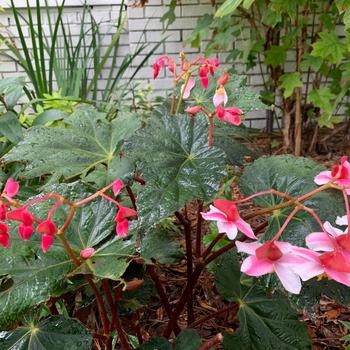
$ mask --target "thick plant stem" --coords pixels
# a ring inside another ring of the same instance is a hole
[[[208,116],[209,124],[209,128],[208,141],[208,145],[210,148],[213,144],[213,140],[214,126],[214,117],[212,116]]]
[[[202,217],[201,213],[203,210],[203,201],[199,200],[198,199],[197,217],[196,236],[196,256],[198,259],[201,255],[201,251],[202,233]]]
[[[193,272],[193,263],[192,248],[191,229],[191,225],[189,221],[190,220],[188,220],[182,216],[180,212],[175,212],[175,215],[182,225],[183,225],[185,234],[186,253],[187,267],[187,282],[188,284],[190,280]],[[193,295],[192,290],[188,291],[187,314],[187,320],[188,324],[192,323],[194,321],[193,300]]]

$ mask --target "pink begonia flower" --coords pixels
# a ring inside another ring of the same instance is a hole
[[[239,125],[241,124],[241,119],[240,114],[241,116],[242,112],[239,108],[235,107],[232,107],[224,108],[220,105],[218,105],[216,111],[219,120],[223,120],[227,122],[238,126]]]
[[[119,179],[116,179],[113,183],[112,189],[115,196],[117,196],[124,187],[125,186],[123,182],[118,178]]]
[[[213,103],[215,107],[217,107],[222,104],[226,105],[226,104],[228,100],[227,94],[225,88],[222,86],[220,86],[216,91],[213,97]]]
[[[203,65],[199,70],[199,75],[201,82],[202,85],[205,90],[209,87],[208,86],[209,81],[207,76],[209,72],[209,69],[207,65]]]
[[[53,243],[54,239],[54,236],[57,232],[57,228],[55,224],[48,217],[48,219],[44,221],[39,224],[36,230],[38,233],[42,233],[42,240],[41,242],[42,250],[46,253]]]
[[[192,117],[196,115],[198,113],[204,109],[200,106],[192,106],[194,107],[189,107],[184,111],[191,115]]]
[[[87,247],[89,248],[86,248],[80,251],[80,255],[83,259],[87,259],[91,257],[95,252],[95,249],[91,247]]]
[[[11,211],[7,213],[6,217],[7,219],[21,222],[21,223],[18,228],[18,231],[20,236],[22,240],[28,240],[31,236],[33,232],[34,228],[33,227],[34,220],[33,216],[25,209],[23,208],[19,208]]]
[[[167,64],[170,72],[174,73],[176,68],[175,62],[169,57],[170,56],[165,55],[157,59],[153,66],[154,72],[154,78],[155,80],[158,76],[161,68],[162,68]]]
[[[4,248],[8,248],[10,244],[10,237],[8,231],[9,233],[9,227],[3,223],[0,222],[0,243]]]
[[[294,254],[294,246],[286,242],[271,241],[267,241],[262,244],[258,242],[247,243],[236,241],[236,244],[238,252],[243,252],[251,255],[244,260],[241,266],[241,271],[248,275],[258,277],[270,273],[275,272],[286,290],[294,294],[299,294],[301,287],[301,283],[300,276],[291,268],[297,265],[306,262],[304,258]]]
[[[183,99],[187,99],[190,95],[191,91],[195,85],[195,79],[192,77],[190,77],[183,95]],[[184,83],[181,87],[181,95],[183,92],[183,90],[185,86]]]
[[[313,251],[304,249],[302,253],[298,250],[303,248],[298,248],[293,251],[298,255],[302,256],[306,259],[306,263],[297,264],[293,266],[293,270],[300,276],[303,281],[305,281],[311,278],[325,274],[330,278],[340,283],[345,285],[350,286],[350,265],[348,259],[346,258],[341,250],[336,250],[320,254]]]
[[[341,159],[341,163],[340,165],[336,165],[333,167],[331,171],[323,171],[314,178],[315,183],[318,185],[322,185],[334,180],[335,180],[335,184],[339,186],[350,186],[350,164],[347,160],[347,156],[342,156]],[[350,195],[350,188],[346,190],[346,194]]]
[[[19,184],[11,178],[9,178],[6,183],[4,188],[3,193],[9,197],[14,197],[18,192],[19,188]]]
[[[8,209],[7,206],[3,205],[0,201],[0,221],[4,221],[6,218],[6,214]]]
[[[235,239],[237,234],[238,230],[240,231],[248,237],[253,239],[257,239],[250,225],[242,219],[239,215],[238,210],[234,202],[224,199],[217,199],[210,207],[210,211],[205,213],[203,211],[201,214],[204,219],[210,221],[217,221],[217,225],[219,233],[226,233],[229,239]]]
[[[116,228],[116,232],[119,237],[126,237],[128,230],[129,225],[128,218],[134,218],[137,216],[137,212],[134,210],[130,208],[124,207],[120,205],[119,206],[119,210],[115,218],[116,224],[117,222]]]

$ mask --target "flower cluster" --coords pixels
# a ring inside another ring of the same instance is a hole
[[[287,242],[283,242],[278,240],[284,229],[299,208],[294,210],[272,240],[259,243],[250,225],[241,218],[237,209],[236,202],[220,199],[214,201],[208,213],[202,213],[203,219],[216,221],[219,233],[226,233],[229,239],[235,239],[238,231],[242,232],[245,236],[256,241],[250,242],[236,241],[237,251],[250,255],[242,262],[241,271],[248,275],[257,277],[275,272],[285,289],[292,293],[298,294],[301,289],[301,281],[306,281],[317,276],[327,277],[350,287],[350,239],[349,222],[350,214],[348,202],[346,203],[347,215],[337,218],[336,225],[347,226],[344,231],[334,227],[327,221],[323,224],[319,221],[322,231],[310,233],[305,239],[306,248],[293,245]],[[350,190],[346,188],[350,183],[350,165],[346,157],[342,157],[340,165],[336,165],[331,171],[324,171],[315,177],[315,183],[320,184],[328,183],[340,186],[346,194],[350,194]]]
[[[194,72],[198,71],[198,77],[204,90],[208,89],[209,79],[209,75],[213,77],[216,70],[218,70],[220,65],[218,60],[216,57],[210,58],[199,57],[192,62],[188,60],[182,52],[180,55],[181,61],[180,68],[181,70],[178,75],[176,64],[169,56],[164,55],[157,59],[153,66],[155,80],[157,78],[161,69],[167,67],[169,71],[174,75],[174,80],[176,84],[180,81],[184,81],[181,89],[182,99],[188,99],[192,90],[196,84],[196,79],[193,75]],[[185,110],[190,116],[194,116],[200,112],[204,112],[209,117],[213,117],[217,115],[218,119],[236,125],[240,125],[242,112],[238,107],[224,107],[228,101],[228,97],[224,86],[229,82],[230,78],[229,74],[227,72],[223,72],[222,76],[216,81],[216,91],[213,97],[213,104],[216,109],[212,112],[207,111],[200,106],[196,106],[190,107]]]
[[[10,247],[11,238],[9,234],[10,228],[6,221],[15,221],[19,222],[18,231],[19,235],[22,240],[29,240],[34,231],[42,235],[41,244],[43,251],[47,252],[52,245],[56,234],[58,233],[63,234],[71,219],[67,219],[66,224],[59,230],[53,221],[52,217],[56,209],[63,203],[67,204],[72,208],[77,208],[89,202],[99,195],[117,205],[118,211],[115,218],[116,224],[116,232],[119,237],[124,237],[128,234],[129,220],[137,216],[137,212],[133,209],[122,206],[119,202],[104,193],[111,187],[116,197],[124,187],[123,183],[119,178],[108,186],[95,194],[77,203],[73,203],[56,194],[52,193],[31,201],[21,206],[13,199],[19,191],[19,184],[10,177],[6,183],[0,196],[0,244],[5,248]],[[45,220],[41,220],[30,213],[28,209],[31,205],[49,198],[53,198],[57,199],[56,203],[50,209]],[[81,252],[81,257],[86,258],[94,253],[94,248],[88,248]],[[10,210],[11,207],[16,209]],[[33,225],[36,224],[36,229]]]

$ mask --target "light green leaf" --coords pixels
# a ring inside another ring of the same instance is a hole
[[[10,111],[0,116],[0,133],[1,135],[6,137],[9,141],[15,144],[19,143],[23,138],[23,132],[22,127],[19,121],[17,116],[14,112]]]
[[[64,349],[71,350],[87,350],[92,349],[92,337],[84,326],[79,321],[72,319],[66,319],[62,316],[52,316],[38,323],[31,323],[27,325],[19,327],[12,331],[0,333],[0,349],[5,350],[9,349],[18,350],[60,350]]]
[[[327,60],[331,63],[339,64],[343,58],[345,51],[345,45],[341,42],[339,38],[335,32],[319,32],[319,38],[316,42],[312,44],[313,49],[311,53],[314,56],[323,58]]]
[[[219,8],[215,14],[215,17],[222,17],[230,14],[235,11],[238,7],[244,1],[242,0],[226,0]]]
[[[309,94],[308,98],[308,102],[314,104],[314,106],[318,107],[323,111],[327,113],[332,113],[333,109],[333,107],[332,100],[336,98],[336,96],[332,93],[328,87],[323,87],[321,88],[316,90],[316,89],[312,90]]]
[[[47,123],[56,121],[61,120],[63,120],[69,116],[70,115],[66,112],[62,111],[63,110],[49,109],[51,110],[46,110],[39,114],[34,120],[32,125],[35,126],[40,125],[44,125]]]
[[[280,88],[284,90],[283,94],[285,98],[287,98],[291,96],[296,88],[299,88],[303,86],[303,82],[301,81],[301,77],[299,72],[295,72],[291,73],[287,73],[282,75],[279,80],[281,84]]]
[[[244,0],[243,3],[243,7],[248,10],[252,5],[253,4],[255,0]]]
[[[179,209],[186,203],[194,199],[209,200],[214,193],[219,189],[220,180],[225,174],[224,166],[225,154],[216,147],[208,147],[207,142],[208,128],[207,121],[199,117],[191,118],[185,115],[171,116],[165,114],[154,118],[148,127],[139,132],[133,143],[135,154],[141,161],[139,166],[143,177],[146,181],[146,185],[138,197],[138,204],[139,210],[138,215],[140,224],[148,227],[160,222]]]
[[[31,127],[26,133],[24,140],[9,152],[4,158],[5,162],[20,161],[26,161],[28,162],[24,176],[31,178],[47,174],[61,174],[66,178],[71,178],[86,172],[92,169],[96,166],[102,163],[108,165],[115,158],[119,158],[122,145],[124,140],[129,138],[140,126],[138,118],[120,117],[111,122],[106,121],[104,114],[97,112],[93,107],[82,107],[74,112],[71,116],[72,124],[72,128],[59,127],[53,128],[42,126]]]

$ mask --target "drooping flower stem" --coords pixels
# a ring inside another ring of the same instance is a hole
[[[210,244],[203,253],[202,256],[203,260],[204,259],[209,255],[216,244],[223,238],[224,238],[225,234],[226,233],[220,233],[218,234],[217,234],[215,238],[214,238]]]
[[[348,196],[346,192],[346,190],[342,190],[343,195],[345,203],[347,216],[347,220],[348,224],[347,229],[347,233],[349,233],[350,231],[349,232],[350,222],[350,210]]]
[[[193,272],[193,264],[192,247],[191,228],[191,224],[187,218],[183,217],[181,213],[176,211],[175,215],[184,228],[185,238],[186,250],[187,272],[187,284],[190,280]],[[187,319],[188,325],[194,321],[193,298],[193,291],[189,289],[188,293],[187,312]]]
[[[208,142],[208,145],[210,148],[213,144],[213,140],[214,126],[214,117],[212,116],[208,116],[209,124]]]
[[[134,210],[137,211],[136,199],[131,187],[130,186],[126,186],[126,189],[132,204]]]
[[[179,114],[183,99],[185,92],[191,76],[192,72],[190,71],[189,71],[186,76],[184,84],[181,92],[180,97],[177,104],[176,110],[176,114]]]
[[[281,227],[274,237],[272,239],[273,241],[278,240],[278,239],[283,232],[285,228],[286,228],[288,224],[295,215],[300,209],[299,207],[295,207],[292,212],[288,215],[287,219],[286,219]]]

